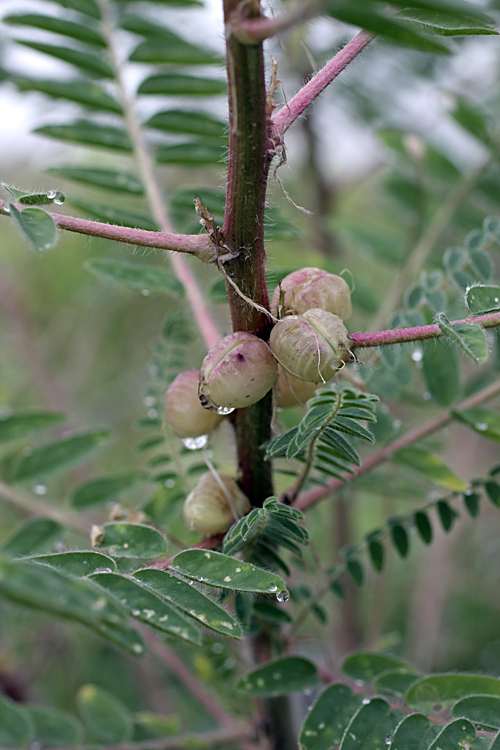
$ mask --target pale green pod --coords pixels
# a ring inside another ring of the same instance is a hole
[[[344,321],[348,320],[352,313],[351,294],[348,284],[341,276],[313,267],[308,267],[293,272],[285,277],[274,291],[271,303],[271,312],[277,317],[279,312],[283,318],[287,313],[302,314],[311,309],[320,308],[338,316]]]
[[[194,438],[210,434],[220,423],[225,418],[217,413],[204,409],[200,403],[198,396],[199,370],[190,370],[181,373],[177,376],[167,389],[165,397],[166,421],[180,438]]]
[[[224,474],[208,472],[202,476],[197,485],[186,498],[183,509],[183,518],[188,529],[206,535],[212,535],[224,533],[231,524],[235,522],[249,511],[251,507],[249,501],[232,478]]]
[[[350,348],[350,341],[347,329],[339,317],[321,309],[311,309],[300,315],[288,316],[279,321],[272,330],[270,340],[270,347],[281,366],[293,377],[313,383],[327,382],[346,364],[355,360]]]

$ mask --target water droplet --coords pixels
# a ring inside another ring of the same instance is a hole
[[[488,425],[485,423],[476,423],[474,426],[477,431],[485,431],[488,429]]]
[[[126,543],[123,543],[122,547],[124,548],[122,549],[127,549],[129,548],[129,544],[125,542]]]
[[[366,697],[364,699],[363,697],[362,704],[365,705],[366,705],[370,703],[370,699]]]
[[[313,692],[311,688],[306,688],[304,691],[304,695],[308,697],[312,695],[312,691]]]
[[[134,644],[133,647],[133,651],[138,654],[144,653],[143,652],[143,646],[140,644]]]
[[[158,416],[158,412],[156,409],[152,408],[148,410],[147,413],[148,418],[153,419],[157,418]]]
[[[147,297],[150,295],[150,290],[145,288],[144,290],[143,288],[141,292],[142,296]]]
[[[147,407],[152,407],[156,406],[157,401],[155,397],[153,396],[145,396],[143,399],[143,404]]]
[[[9,205],[8,204],[4,204],[3,208],[3,212],[8,215],[9,214],[11,213],[11,210]]]
[[[176,482],[175,481],[174,479],[167,479],[164,484],[168,488],[172,488],[174,487]]]
[[[385,739],[385,743],[388,745],[390,745],[393,737],[392,733],[390,733],[386,735]]]
[[[218,654],[222,653],[224,650],[224,645],[222,644],[217,643],[213,645],[212,650],[213,653]]]
[[[134,617],[138,617],[141,613],[139,609],[134,609],[132,610],[132,614]]]
[[[364,681],[358,679],[354,681],[354,684],[358,687],[360,687],[364,685]]]
[[[423,352],[422,349],[418,348],[412,352],[411,357],[412,360],[417,363],[422,361],[423,356]]]
[[[198,437],[192,438],[193,437],[187,438],[183,438],[182,442],[185,448],[189,450],[199,450],[205,447],[208,441],[208,435],[203,435]]]
[[[56,195],[56,191],[54,190],[50,190],[48,191],[47,191],[46,195],[49,200],[54,200],[54,199]]]
[[[290,595],[287,589],[283,589],[285,590],[280,591],[276,594],[276,598],[279,602],[283,603],[288,601],[290,597]]]
[[[215,408],[215,412],[220,415],[227,415],[232,413],[235,409],[231,407],[226,407],[220,406],[222,407],[217,407]]]
[[[57,205],[61,205],[65,202],[65,198],[64,194],[59,191],[53,190],[49,190],[46,194],[47,198]]]
[[[47,492],[47,486],[41,483],[39,483],[35,485],[34,484],[33,491],[36,495],[41,496],[45,495]]]

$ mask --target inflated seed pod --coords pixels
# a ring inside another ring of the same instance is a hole
[[[311,309],[300,315],[289,315],[276,323],[271,332],[270,347],[282,367],[293,377],[313,383],[327,382],[346,364],[355,360],[354,356],[350,350],[350,341],[347,329],[339,317],[321,309]]]
[[[180,438],[194,438],[209,434],[217,427],[224,418],[223,416],[205,409],[201,406],[198,396],[199,370],[189,370],[179,374],[169,386],[165,395],[166,421]]]
[[[310,309],[320,308],[336,315],[345,321],[351,316],[352,312],[350,287],[342,277],[317,268],[304,268],[288,275],[283,279],[274,292],[271,303],[271,311],[276,317],[280,311],[282,317],[287,313],[302,314]]]
[[[314,394],[317,388],[317,384],[298,379],[289,374],[280,366],[278,366],[278,378],[276,386],[276,405],[281,408],[286,408],[305,404]]]
[[[202,476],[197,485],[186,498],[183,509],[183,518],[188,529],[206,535],[212,535],[224,533],[229,526],[250,510],[250,505],[249,501],[232,478],[224,474],[208,472]]]
[[[268,345],[261,339],[251,333],[243,332],[235,332],[220,340],[209,352],[203,362],[200,370],[199,393],[200,402],[205,408],[220,412],[250,406],[260,400],[273,386],[277,378],[277,363]]]

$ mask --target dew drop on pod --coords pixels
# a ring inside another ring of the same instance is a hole
[[[317,388],[317,384],[298,379],[294,377],[287,372],[280,366],[278,366],[278,378],[276,386],[276,405],[281,408],[286,408],[304,404],[314,395]]]
[[[189,370],[179,374],[173,381],[168,388],[165,395],[166,421],[172,428],[178,437],[182,439],[199,437],[207,435],[217,427],[224,417],[216,413],[206,410],[201,406],[198,396],[199,370]]]
[[[207,409],[215,410],[244,408],[257,402],[272,388],[277,378],[277,363],[268,345],[255,335],[245,332],[235,332],[220,340],[209,352],[203,362],[200,370],[199,397],[202,405]]]
[[[284,278],[274,291],[271,303],[271,313],[277,317],[280,311],[282,318],[286,313],[303,314],[309,309],[320,308],[336,315],[344,321],[348,320],[352,313],[351,296],[350,289],[346,281],[342,277],[317,268],[308,267],[291,273]]]
[[[350,341],[347,329],[340,317],[321,309],[311,309],[300,315],[290,315],[277,322],[271,332],[270,347],[281,366],[293,377],[313,383],[327,382],[347,363],[356,361],[350,349]]]
[[[208,472],[202,476],[197,485],[186,498],[183,509],[183,518],[188,529],[206,535],[212,535],[224,533],[230,525],[248,512],[251,508],[249,501],[232,478],[224,474]]]

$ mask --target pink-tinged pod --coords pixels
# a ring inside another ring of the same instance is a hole
[[[200,371],[199,390],[199,399],[204,408],[224,413],[229,410],[246,407],[259,401],[273,386],[277,378],[277,363],[268,345],[255,335],[245,332],[235,332],[220,340],[209,352],[203,361]]]
[[[318,385],[316,384],[295,378],[279,366],[278,369],[278,378],[276,386],[276,405],[281,408],[286,408],[305,404],[314,395]]]
[[[194,438],[210,434],[220,423],[224,417],[216,413],[208,411],[201,406],[198,396],[199,370],[189,370],[179,374],[169,386],[165,395],[166,421],[180,438]]]
[[[271,332],[270,347],[281,366],[295,378],[313,383],[327,382],[347,363],[356,361],[350,349],[350,341],[347,329],[339,317],[321,309],[311,309],[300,315],[289,315],[276,323]]]
[[[352,313],[351,294],[348,284],[342,277],[317,268],[304,268],[288,275],[283,279],[274,292],[271,303],[271,312],[277,317],[279,312],[282,318],[288,313],[303,314],[309,309],[320,308],[338,316],[344,321],[348,320]]]
[[[188,529],[206,535],[212,535],[224,533],[230,525],[248,512],[251,506],[248,499],[242,492],[234,480],[228,476],[220,473],[213,474],[210,472],[203,475],[196,486],[186,498],[183,509],[183,518]]]

